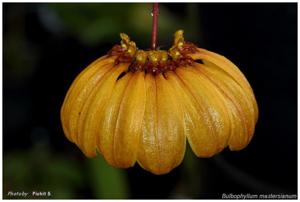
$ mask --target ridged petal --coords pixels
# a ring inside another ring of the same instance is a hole
[[[139,144],[139,139],[141,135],[142,131],[142,122],[144,114],[145,108],[145,97],[146,99],[145,90],[145,83],[144,79],[145,75],[144,72],[135,72],[132,77],[126,89],[120,108],[114,134],[113,150],[114,158],[116,166],[125,168],[133,166],[137,159],[137,156]]]
[[[213,52],[204,49],[198,48],[198,52],[190,55],[193,59],[197,60],[198,59],[202,59],[206,65],[210,66],[214,68],[218,68],[223,70],[237,82],[246,92],[251,99],[252,101],[253,108],[255,112],[255,122],[257,121],[258,115],[258,109],[255,97],[251,87],[247,80],[243,74],[238,68],[236,65],[235,65],[229,60],[223,56]]]
[[[217,143],[218,141],[217,137],[213,130],[211,126],[212,125],[209,113],[203,105],[198,104],[194,97],[182,81],[175,73],[171,71],[167,73],[167,77],[171,84],[176,90],[177,98],[178,102],[182,103],[182,106],[184,110],[184,118],[185,128],[184,132],[186,137],[187,137],[191,147],[195,154],[200,157],[209,157],[213,155],[219,151],[219,148]]]
[[[229,146],[231,150],[238,150],[244,148],[249,142],[254,132],[255,124],[255,117],[252,102],[248,95],[243,91],[242,87],[237,84],[236,81],[226,74],[223,70],[209,67],[209,66],[199,64],[196,67],[199,71],[207,76],[222,92],[226,97],[227,103],[229,110],[232,115],[231,125],[232,125],[231,135],[229,141]]]
[[[114,165],[118,165],[115,161],[114,154],[114,140],[115,130],[121,103],[125,93],[125,91],[131,78],[132,78],[132,73],[128,73],[117,82],[110,98],[107,102],[105,106],[96,115],[96,124],[94,127],[100,126],[94,130],[96,130],[96,134],[99,136],[98,141],[98,147],[104,157],[109,164]]]
[[[153,78],[149,77],[146,78],[147,93],[146,112],[143,124],[143,135],[140,142],[139,155],[139,162],[142,167],[156,174],[162,174],[167,173],[182,162],[185,151],[185,147],[184,124],[183,113],[180,102],[177,100],[175,91],[166,79],[160,74]],[[154,78],[156,84],[156,91],[153,93],[149,91],[154,90]],[[151,97],[156,95],[156,98]],[[157,121],[157,124],[152,122]],[[156,102],[156,107],[154,106]]]
[[[157,97],[155,77],[151,74],[146,74],[145,79],[145,89],[146,95],[145,108],[145,112],[142,125],[142,134],[140,140],[139,150],[138,155],[138,163],[145,169],[151,172],[159,173],[159,167],[156,165],[159,161],[161,164],[161,151],[160,147],[163,146],[159,144],[157,136],[157,127],[158,129],[157,122],[158,118],[157,117],[157,101],[156,97]]]
[[[85,102],[80,114],[78,117],[78,142],[80,147],[85,154],[87,156],[91,157],[96,155],[96,150],[97,136],[99,131],[97,130],[100,124],[97,120],[99,112],[102,110],[106,103],[109,99],[115,86],[117,79],[121,73],[128,69],[128,64],[120,64],[120,65],[113,67],[95,87],[90,95]]]
[[[217,136],[217,143],[220,151],[227,146],[228,140],[230,133],[230,120],[226,106],[224,104],[224,98],[222,94],[218,90],[215,86],[200,73],[192,67],[186,67],[182,68],[177,68],[176,71],[177,75],[181,78],[183,82],[197,101],[199,105],[206,109],[211,121],[212,128]]]
[[[61,119],[64,131],[68,139],[72,142],[76,142],[77,137],[76,130],[77,126],[76,121],[77,123],[77,117],[85,102],[87,97],[88,97],[96,84],[102,79],[104,74],[111,68],[114,61],[115,57],[109,57],[105,56],[98,59],[91,64],[80,73],[73,82],[68,91],[61,109]]]

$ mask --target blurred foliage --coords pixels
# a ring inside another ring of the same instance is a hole
[[[86,159],[85,164],[81,165],[74,159],[67,156],[62,156],[52,151],[43,144],[37,144],[32,150],[26,151],[17,151],[4,155],[3,166],[4,191],[3,195],[5,199],[17,198],[24,199],[24,197],[14,197],[8,196],[8,191],[21,192],[28,192],[30,195],[25,198],[31,198],[35,199],[39,198],[52,199],[75,199],[79,197],[84,189],[91,187],[93,198],[112,199],[129,198],[127,184],[128,184],[126,176],[125,170],[113,168],[106,163],[101,156],[91,159]],[[42,196],[40,197],[32,196],[32,191],[41,192],[50,192],[51,196]],[[86,197],[84,195],[80,197]]]
[[[196,198],[199,193],[199,190],[201,190],[203,185],[201,180],[198,180],[203,178],[203,167],[199,167],[199,160],[193,152],[190,146],[187,146],[186,151],[185,157],[183,161],[183,170],[185,178],[183,179],[183,183],[185,188],[184,193],[186,193],[187,197],[191,197]]]
[[[10,79],[16,82],[23,82],[24,80],[28,80],[34,71],[35,64],[38,57],[38,53],[35,49],[33,45],[29,43],[26,39],[25,32],[25,27],[26,25],[24,16],[26,12],[24,8],[16,6],[14,9],[16,11],[7,16],[6,22],[9,23],[8,29],[5,29],[5,40],[3,40],[3,44],[4,62],[9,66],[5,68],[5,76],[9,77]]]
[[[122,169],[118,169],[110,166],[107,163],[99,153],[99,156],[92,159],[87,159],[89,173],[89,177],[94,195],[95,198],[112,199],[124,199],[129,198],[129,196],[127,184],[128,184],[127,180],[126,171]]]
[[[76,190],[82,189],[83,183],[83,173],[78,163],[73,159],[61,156],[51,151],[46,146],[41,144],[28,151],[17,151],[10,153],[4,155],[3,164],[3,175],[4,187],[3,198],[14,198],[7,195],[9,191],[29,192],[28,198],[52,198],[61,199],[72,198],[76,196]],[[51,196],[47,197],[36,197],[31,195],[32,191],[43,192],[51,191]]]
[[[4,60],[7,66],[5,75],[11,79],[20,82],[30,79],[36,68],[36,64],[40,56],[40,50],[38,45],[30,43],[26,38],[26,30],[28,26],[25,21],[25,17],[30,12],[37,13],[40,21],[46,30],[57,36],[70,36],[75,38],[80,41],[83,45],[90,47],[96,47],[100,45],[107,44],[113,45],[120,42],[119,33],[123,32],[128,34],[137,44],[140,48],[145,49],[149,48],[151,38],[152,20],[151,13],[152,7],[152,3],[84,3],[75,3],[71,4],[67,3],[43,3],[23,6],[13,5],[13,12],[10,12],[6,20],[8,25],[5,30],[6,34],[6,38],[4,41]],[[185,29],[186,37],[189,41],[200,41],[198,13],[199,14],[198,8],[189,3],[185,5],[187,15],[179,16],[167,9],[162,2],[160,5],[159,18],[158,44],[161,49],[165,49],[169,48],[173,41],[173,35],[176,30],[181,29]]]
[[[47,4],[48,8],[54,13],[56,17],[64,26],[66,31],[76,36],[84,43],[90,46],[94,46],[102,42],[109,41],[114,41],[115,44],[119,39],[119,33],[124,32],[133,38],[133,40],[138,39],[142,41],[135,41],[145,47],[140,48],[147,48],[150,43],[152,24],[152,19],[151,15],[152,5],[151,3],[121,3],[117,4],[107,3],[97,4],[93,3],[83,4],[57,4]],[[188,15],[188,18],[181,18],[168,11],[161,3],[159,13],[159,40],[163,42],[161,45],[165,46],[171,44],[174,32],[179,29],[185,29],[189,34],[193,36],[197,34],[197,26],[193,27],[189,26],[197,24],[195,14]],[[191,4],[188,8],[193,14],[197,8]]]

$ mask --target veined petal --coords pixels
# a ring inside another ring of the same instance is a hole
[[[247,80],[243,74],[238,68],[236,65],[235,65],[229,60],[223,56],[213,52],[204,49],[198,48],[198,52],[190,55],[193,59],[202,59],[207,66],[210,66],[214,68],[218,68],[224,70],[230,76],[245,90],[252,101],[253,108],[255,111],[255,119],[257,122],[258,114],[258,109],[255,97],[251,87]]]
[[[186,142],[184,134],[184,124],[182,108],[180,103],[176,100],[176,96],[174,90],[170,85],[166,79],[160,74],[155,77],[156,83],[157,122],[157,142],[159,149],[158,153],[159,157],[158,161],[152,161],[152,172],[158,174],[162,174],[167,173],[175,167],[179,165],[183,158],[185,150],[185,144]]]
[[[95,124],[95,132],[98,137],[97,141],[98,143],[98,148],[108,163],[112,165],[118,165],[115,161],[114,154],[114,135],[115,130],[121,103],[124,96],[125,91],[128,85],[128,83],[132,77],[132,73],[127,73],[126,75],[117,81],[111,96],[103,108],[96,113]]]
[[[192,149],[197,156],[202,157],[209,157],[213,155],[219,151],[218,143],[218,138],[215,133],[211,126],[212,125],[209,113],[203,105],[198,104],[196,100],[189,90],[187,89],[185,85],[181,80],[175,73],[171,71],[167,73],[167,77],[171,84],[176,90],[177,98],[178,102],[182,103],[182,106],[184,110],[184,118],[185,128],[184,132],[189,142]]]
[[[231,131],[231,136],[229,140],[229,145],[230,149],[234,150],[238,150],[244,148],[249,142],[254,132],[255,124],[255,114],[252,104],[251,100],[243,90],[231,77],[226,74],[220,69],[212,68],[205,65],[198,64],[196,68],[210,79],[222,92],[226,97],[228,108],[230,109],[229,112],[233,113],[233,118],[231,124],[233,128]],[[241,130],[237,129],[237,127],[243,127],[246,129]]]
[[[154,75],[150,74],[146,74],[145,79],[145,90],[146,94],[145,107],[145,113],[143,118],[142,129],[142,133],[140,139],[138,155],[138,163],[145,169],[151,172],[159,173],[159,166],[156,166],[162,163],[161,156],[161,146],[162,146],[158,140],[157,133],[158,126],[157,125],[157,100],[156,84]]]
[[[102,108],[103,108],[110,97],[116,83],[117,79],[121,73],[128,69],[128,62],[126,65],[125,63],[114,67],[108,72],[100,82],[96,85],[91,94],[87,99],[84,105],[80,115],[78,117],[78,142],[82,150],[86,155],[91,157],[96,155],[96,146],[98,130],[97,130],[99,123],[97,120],[97,116],[99,112],[101,112]]]
[[[143,168],[157,174],[165,174],[181,163],[185,152],[185,144],[186,142],[184,134],[183,112],[180,103],[175,94],[175,90],[162,75],[158,75],[155,77],[152,75],[146,75],[146,106],[143,124],[143,133],[140,142],[138,161]]]
[[[212,127],[216,135],[217,135],[219,150],[220,151],[227,146],[228,141],[230,133],[230,120],[228,116],[228,112],[224,104],[224,100],[223,96],[210,81],[209,81],[201,74],[191,67],[184,68],[177,68],[176,71],[177,74],[182,80],[185,85],[190,91],[197,101],[199,105],[201,105],[207,110],[213,127]]]
[[[90,94],[96,84],[102,79],[104,74],[111,68],[115,57],[109,57],[101,57],[86,68],[78,75],[72,84],[67,94],[62,107],[61,112],[61,118],[64,131],[69,140],[76,143],[77,137],[76,129],[77,127],[77,118],[87,98]]]
[[[129,167],[133,166],[137,159],[138,148],[139,146],[139,141],[142,131],[142,123],[144,115],[145,107],[145,100],[146,96],[145,87],[145,76],[144,72],[136,72],[132,77],[126,89],[121,103],[114,134],[113,145],[113,149],[114,159],[117,167]]]

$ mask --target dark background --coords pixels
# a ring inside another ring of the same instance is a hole
[[[87,159],[74,144],[70,143],[64,136],[60,121],[60,109],[65,95],[71,83],[78,73],[91,62],[104,54],[115,44],[119,43],[119,33],[124,32],[131,36],[140,48],[148,48],[150,43],[151,21],[151,4],[37,4],[3,3],[3,198],[9,198],[7,191],[25,191],[52,192],[50,197],[27,196],[31,198],[161,198],[222,198],[222,193],[231,194],[297,194],[297,3],[253,3],[169,4],[160,4],[159,45],[165,50],[171,45],[174,31],[180,28],[185,29],[186,41],[191,41],[202,47],[226,56],[236,64],[246,76],[252,86],[256,96],[260,113],[253,140],[243,151],[231,152],[227,149],[212,158],[206,159],[198,159],[188,150],[184,163],[167,175],[155,176],[143,170],[138,166],[126,170],[110,168],[101,158]]]

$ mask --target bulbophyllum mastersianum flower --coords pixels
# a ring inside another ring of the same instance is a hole
[[[184,41],[183,31],[179,30],[175,34],[174,44],[168,51],[160,50],[150,50],[146,51],[138,49],[133,41],[125,34],[121,34],[121,45],[115,45],[108,54],[96,60],[80,73],[72,84],[65,98],[61,111],[61,119],[64,131],[68,139],[79,147],[86,156],[93,157],[99,152],[109,164],[116,167],[125,168],[133,166],[136,162],[143,168],[155,174],[162,174],[167,173],[180,164],[184,157],[187,139],[194,153],[199,157],[210,157],[219,152],[228,146],[232,150],[240,150],[247,146],[253,135],[258,115],[258,107],[251,87],[244,76],[234,64],[223,56],[198,47],[191,43]]]

